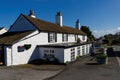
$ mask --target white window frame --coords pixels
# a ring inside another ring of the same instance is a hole
[[[78,35],[75,35],[75,41],[77,41],[78,37]]]
[[[75,59],[75,48],[72,48],[71,51],[71,61],[74,61]]]
[[[85,36],[82,36],[82,40],[85,40]]]
[[[82,45],[82,55],[85,55],[85,47],[86,46]]]
[[[62,34],[62,36],[63,40],[62,38],[63,42],[64,42],[68,41],[68,34]]]
[[[78,47],[77,48],[77,55],[79,56],[81,52],[80,46]]]
[[[49,32],[48,35],[48,42],[57,42],[57,33],[51,32]]]

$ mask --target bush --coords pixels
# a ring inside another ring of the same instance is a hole
[[[98,64],[107,64],[108,62],[108,60],[107,55],[103,54],[104,53],[99,53],[98,55],[97,53],[97,58],[96,59]]]
[[[76,60],[79,60],[81,56],[79,54],[76,58]]]
[[[102,53],[98,53],[96,57],[99,58],[107,58],[107,55],[106,55]]]
[[[77,38],[77,43],[80,43],[81,42],[80,38]]]
[[[56,58],[55,57],[53,61],[49,61],[51,62],[49,63],[56,64],[60,63],[58,59]]]

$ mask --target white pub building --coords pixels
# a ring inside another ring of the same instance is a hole
[[[85,33],[80,30],[80,23],[78,19],[76,22],[76,28],[69,27],[67,26],[63,26],[62,21],[62,14],[59,12],[57,13],[56,18],[56,23],[53,23],[38,19],[36,17],[33,12],[34,11],[30,11],[30,13],[28,16],[23,14],[20,14],[20,15],[10,28],[7,33],[4,34],[0,36],[1,51],[0,56],[1,61],[7,66],[15,65],[26,64],[36,59],[45,59],[47,58],[52,59],[53,56],[59,60],[59,62],[63,63],[70,62],[76,60],[76,57],[80,55],[81,56],[88,54],[90,50],[91,45],[92,44],[87,42],[87,37]],[[80,39],[80,43],[77,43],[77,39],[79,38]]]

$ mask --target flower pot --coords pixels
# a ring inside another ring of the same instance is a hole
[[[107,57],[105,58],[97,58],[97,63],[100,64],[107,64],[108,62],[108,58]]]

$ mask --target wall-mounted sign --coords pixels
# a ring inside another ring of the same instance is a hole
[[[18,46],[18,52],[22,52],[26,49],[25,48],[24,46]]]
[[[24,46],[26,50],[30,49],[31,48],[31,44],[25,44]]]

